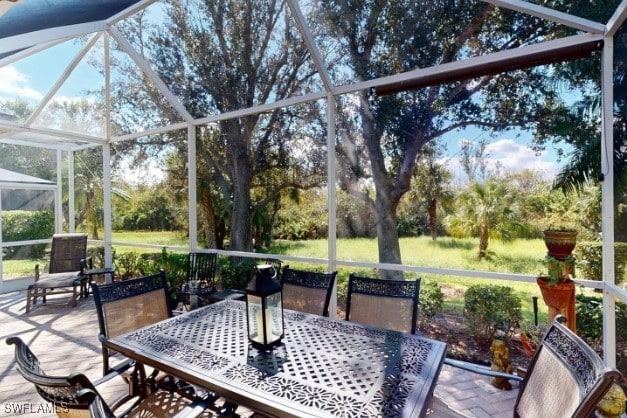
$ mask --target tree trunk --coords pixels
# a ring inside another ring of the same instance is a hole
[[[435,241],[437,238],[437,216],[436,211],[437,205],[437,201],[434,197],[430,202],[428,210],[429,222],[430,231],[432,240]]]
[[[231,220],[230,241],[229,250],[238,251],[253,252],[251,202],[250,194],[252,170],[250,163],[242,164],[240,159],[236,165],[237,175],[233,176],[234,187],[233,194],[233,203]]]
[[[367,91],[360,94],[361,105],[360,109],[363,121],[363,134],[369,156],[376,193],[374,205],[375,211],[375,217],[378,245],[379,263],[402,264],[397,224],[396,211],[400,198],[400,194],[395,187],[396,183],[387,172],[384,155],[381,148],[381,133],[377,131],[376,124],[368,104]],[[381,270],[380,274],[381,278],[403,280],[403,275],[402,271]]]
[[[479,260],[483,259],[487,254],[488,243],[489,239],[489,227],[487,221],[482,221],[480,228],[480,240],[478,256]]]
[[[376,209],[376,218],[379,261],[381,263],[401,264],[401,256],[396,215],[396,205],[390,204],[388,200],[377,198],[375,203]],[[380,272],[380,278],[402,280],[403,278],[403,272],[399,271],[387,270],[382,269]]]
[[[215,216],[211,194],[209,187],[201,187],[200,192],[200,208],[203,221],[203,231],[207,248],[215,249],[217,248]]]

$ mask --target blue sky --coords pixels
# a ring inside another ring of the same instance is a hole
[[[451,132],[442,139],[448,151],[444,162],[455,177],[462,177],[458,158],[460,141],[467,140],[478,142],[483,139],[488,143],[486,150],[488,165],[493,167],[500,163],[503,171],[516,172],[529,169],[541,172],[548,179],[552,179],[559,169],[554,150],[550,149],[537,156],[528,146],[531,139],[530,134],[513,130],[493,136],[478,129],[470,128],[463,131]],[[13,100],[19,97],[36,103],[41,100],[82,46],[70,41],[0,69],[0,100]],[[83,60],[57,94],[63,98],[80,97],[83,90],[99,88],[102,84],[102,77],[98,74]]]

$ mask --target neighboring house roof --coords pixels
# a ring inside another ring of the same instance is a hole
[[[3,184],[16,183],[34,185],[54,185],[55,183],[47,180],[12,171],[0,168],[0,188]]]

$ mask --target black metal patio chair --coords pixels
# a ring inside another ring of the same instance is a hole
[[[188,262],[187,281],[182,287],[180,294],[181,300],[186,308],[194,308],[198,306],[202,306],[212,302],[210,296],[216,292],[216,286],[215,277],[217,269],[217,253],[213,252],[208,253],[202,252],[191,252],[188,256]]]
[[[548,329],[530,364],[525,377],[520,387],[514,410],[514,418],[528,418],[542,416],[560,418],[560,417],[587,418],[593,413],[596,406],[613,383],[618,382],[622,376],[616,369],[608,367],[594,350],[576,334],[564,325],[566,318],[560,314]]]
[[[352,321],[408,333],[415,333],[418,308],[418,301],[420,286],[420,278],[413,281],[389,280],[373,278],[361,277],[351,273],[349,277],[346,312],[346,320]]]
[[[285,267],[281,276],[283,307],[285,308],[325,316],[329,316],[329,306],[333,288],[337,272],[328,273],[324,273],[292,269],[288,267]]]
[[[591,347],[565,325],[566,319],[563,315],[557,315],[535,353],[523,380],[519,376],[499,373],[464,362],[445,359],[446,364],[480,374],[521,381],[513,413],[513,418],[532,418],[541,417],[564,418],[588,418],[592,416],[596,407],[610,387],[622,379],[621,373],[614,368],[608,367]],[[435,412],[442,406],[442,402],[435,402]],[[434,417],[439,416],[434,412]]]
[[[130,380],[129,392],[118,399],[108,404],[104,402],[97,388],[113,378],[119,374],[116,370],[93,382],[82,373],[76,372],[66,376],[53,376],[46,374],[40,366],[39,360],[26,344],[18,337],[8,337],[5,343],[15,346],[15,361],[18,372],[28,381],[34,384],[40,396],[54,406],[58,416],[71,418],[80,417],[140,417],[173,416],[180,413],[186,416],[197,416],[204,412],[209,405],[203,398],[195,397],[187,397],[175,392],[159,390],[152,393],[143,393],[135,378]]]
[[[158,274],[106,284],[91,283],[93,291],[100,331],[99,338],[101,342],[120,335],[171,317],[171,312],[169,302],[169,291],[165,273],[162,269]],[[111,372],[110,359],[114,354],[102,343],[103,367],[103,376]]]

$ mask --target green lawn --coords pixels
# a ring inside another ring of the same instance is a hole
[[[490,241],[490,257],[481,261],[476,259],[478,241],[471,239],[440,238],[435,242],[429,237],[401,238],[401,251],[403,263],[417,266],[523,274],[536,275],[544,270],[543,261],[546,249],[542,240],[518,240],[512,242]],[[511,286],[521,299],[524,317],[533,320],[533,296],[539,297],[539,321],[546,321],[547,309],[542,301],[538,287],[534,284],[510,281],[494,281],[489,279],[471,278],[432,274],[407,274],[406,277],[420,276],[427,281],[434,280],[445,289],[445,309],[462,310],[464,302],[463,295],[464,289],[476,284],[493,284]],[[378,256],[376,239],[359,238],[338,240],[337,249],[338,259],[354,261],[376,262]],[[312,240],[299,242],[283,241],[275,242],[268,252],[272,253],[314,257],[327,257],[327,240]],[[366,269],[345,268],[340,266],[338,270],[338,283],[342,286],[346,284],[349,272],[353,271],[359,274],[370,275],[376,274]],[[289,263],[296,268],[312,267],[304,264]]]
[[[456,239],[444,237],[434,242],[428,237],[401,238],[400,243],[403,263],[417,266],[536,275],[544,271],[543,259],[546,251],[542,240],[517,240],[512,242],[490,241],[489,258],[479,261],[476,257],[478,243],[476,239]],[[529,319],[533,319],[532,296],[541,296],[536,284],[507,281],[496,281],[478,278],[470,278],[431,274],[420,274],[424,281],[436,281],[446,291],[445,309],[463,309],[463,297],[464,289],[475,284],[499,284],[513,287],[522,300],[524,316]],[[187,246],[187,239],[183,234],[176,232],[115,232],[113,236],[113,241],[164,246]],[[338,239],[337,244],[338,259],[354,261],[376,262],[378,258],[376,239],[357,238],[359,239]],[[267,251],[269,253],[318,258],[326,258],[328,253],[327,240],[311,240],[309,241],[275,241]],[[34,266],[38,261],[41,266],[45,265],[45,260],[5,260],[3,265],[4,277],[10,277],[33,274]],[[372,275],[376,273],[368,269],[344,268],[340,266],[338,270],[338,281],[342,293],[350,271],[365,275]],[[117,255],[130,251],[140,253],[161,251],[161,248],[150,249],[128,246],[116,246],[115,251]],[[293,268],[313,268],[324,270],[325,266],[290,262]],[[546,308],[540,297],[539,304],[541,321],[546,318]],[[418,274],[406,274],[407,278]]]

